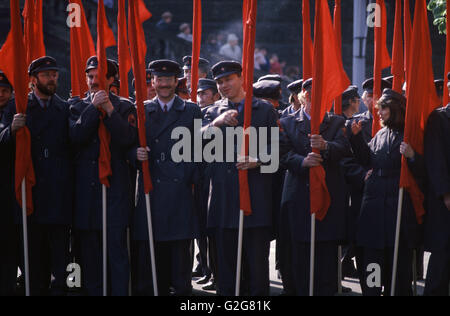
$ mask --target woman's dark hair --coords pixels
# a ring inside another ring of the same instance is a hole
[[[406,98],[402,95],[390,89],[384,89],[382,97],[378,101],[376,105],[376,109],[381,109],[390,108],[390,115],[389,119],[385,122],[383,122],[383,125],[391,129],[396,130],[403,131],[405,126],[406,104]]]

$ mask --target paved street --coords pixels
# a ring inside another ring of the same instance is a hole
[[[278,279],[277,272],[275,269],[275,244],[273,241],[271,245],[270,260],[270,268],[271,290],[271,296],[279,296],[282,292],[282,285],[281,280]],[[361,290],[358,279],[345,279],[342,286],[348,287],[352,289],[352,293],[342,295],[346,296],[361,296]],[[215,292],[207,292],[202,290],[200,285],[197,285],[194,280],[193,284],[194,290],[194,295],[204,296],[215,295]],[[425,285],[423,281],[417,282],[417,291],[419,296],[423,295],[423,291]],[[429,253],[425,253],[424,268],[426,274],[426,269],[428,265]]]

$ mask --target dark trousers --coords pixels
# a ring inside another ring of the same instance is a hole
[[[19,233],[18,226],[11,223],[6,224],[2,223],[0,226],[0,252],[1,256],[0,263],[0,296],[11,296],[15,294],[16,283],[19,253],[18,253],[20,248],[19,243]]]
[[[29,270],[30,272],[29,278],[30,282],[30,294],[33,296],[43,296],[47,295],[58,296],[66,295],[66,280],[67,274],[66,269],[69,262],[69,246],[70,240],[69,236],[70,232],[68,226],[60,225],[49,225],[39,224],[28,221]],[[21,250],[23,253],[23,238],[21,233]]]
[[[279,270],[281,274],[283,285],[284,293],[287,295],[293,296],[296,294],[294,278],[294,274],[292,260],[292,245],[291,238],[289,221],[287,212],[282,211],[280,215],[280,226],[278,235],[276,243],[277,247],[277,252],[279,260],[278,264]]]
[[[217,284],[218,278],[218,265],[217,250],[217,246],[215,236],[215,234],[211,234],[208,238],[208,265],[210,269],[212,280],[213,278]]]
[[[314,296],[333,296],[337,293],[338,271],[338,246],[337,242],[317,242],[315,245],[314,281]],[[293,250],[292,255],[295,286],[298,296],[309,296],[310,272],[310,243],[302,243],[293,241]]]
[[[116,228],[108,227],[107,232],[107,265],[108,271],[107,275],[108,295],[115,296],[128,296],[129,288],[129,277],[130,271],[127,244],[127,233],[125,228]],[[86,295],[91,296],[103,296],[103,244],[102,231],[86,231],[82,230],[78,232],[80,248],[81,262],[82,286]]]
[[[450,251],[443,251],[441,252],[433,252],[429,260],[426,283],[424,295],[427,296],[449,296],[450,276]]]
[[[384,296],[390,296],[391,290],[394,248],[389,248],[382,250],[364,248],[363,253],[363,274],[364,276],[361,284],[362,290],[364,296],[382,296],[382,287],[384,286]],[[396,285],[395,296],[412,296],[412,281],[413,277],[412,268],[413,250],[400,246],[399,249],[397,269]],[[369,287],[368,280],[373,278],[373,270],[367,272],[369,264],[378,264],[381,270],[381,287]]]
[[[195,256],[197,263],[195,270],[197,272],[201,272],[203,276],[211,276],[211,270],[208,264],[208,238],[205,236],[195,240],[197,244],[197,246],[199,250],[198,254]],[[195,249],[193,246],[193,253]]]
[[[191,265],[192,261],[191,248],[192,240],[182,240],[178,241],[155,242],[155,254],[158,292],[159,296],[170,296],[170,286],[173,287],[177,296],[188,296],[192,294],[191,273]],[[138,241],[134,243],[136,244],[134,271],[133,272],[136,278],[136,296],[150,296],[154,295],[152,274],[150,256],[150,247],[148,241]]]
[[[244,230],[243,237],[242,270],[246,277],[246,281],[248,285],[248,294],[251,296],[268,296],[270,292],[269,267],[269,260],[271,233],[271,228],[248,228]],[[216,229],[216,235],[218,266],[218,294],[222,296],[234,296],[235,293],[238,241],[238,229]]]

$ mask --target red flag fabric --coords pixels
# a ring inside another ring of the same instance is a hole
[[[128,44],[127,27],[126,15],[125,10],[125,0],[119,0],[118,5],[118,17],[117,21],[118,25],[118,57],[119,67],[120,89],[120,96],[128,99],[129,95],[128,74],[131,68],[130,52]]]
[[[194,0],[193,7],[193,38],[192,49],[191,72],[191,98],[192,102],[197,103],[197,91],[199,76],[198,66],[199,62],[201,46],[202,28],[202,7],[201,0]]]
[[[101,24],[103,28],[103,36],[104,36],[103,40],[105,48],[116,46],[116,41],[114,37],[114,34],[111,28],[109,27],[104,8],[104,5],[103,7],[103,12],[101,15],[102,22]],[[99,14],[96,15],[99,16]]]
[[[432,49],[429,29],[426,0],[416,0],[415,13],[413,31],[411,37],[411,52],[407,75],[407,83],[408,89],[404,141],[412,146],[417,153],[423,154],[423,142],[425,126],[429,115],[440,103],[436,93],[432,62]],[[405,188],[409,193],[414,206],[418,223],[422,223],[425,212],[423,205],[424,197],[409,169],[405,158],[403,158],[400,182],[400,187]]]
[[[138,0],[138,7],[139,19],[140,23],[144,23],[144,22],[152,17],[152,15],[150,11],[147,8],[143,0]]]
[[[28,98],[28,79],[26,54],[20,17],[19,0],[10,0],[11,29],[6,41],[0,51],[0,69],[2,69],[14,88],[16,108],[17,113],[25,114],[27,110]],[[36,183],[34,170],[31,155],[31,136],[28,128],[25,127],[16,132],[16,149],[15,172],[15,188],[16,198],[20,206],[22,206],[22,183],[25,179],[26,189],[27,216],[33,213],[32,188]]]
[[[316,0],[316,7],[314,42],[314,57],[312,95],[311,122],[311,135],[318,135],[320,132],[320,125],[326,113],[330,108],[332,100],[343,93],[350,84],[350,82],[343,68],[343,64],[342,60],[336,52],[339,47],[333,27],[331,17],[327,0]],[[326,185],[325,172],[323,166],[310,168],[310,190],[311,214],[316,214],[316,218],[321,221],[325,218],[331,203],[331,198]]]
[[[402,33],[402,0],[396,0],[395,15],[395,19],[394,32],[392,54],[393,56],[391,70],[393,77],[393,90],[401,94],[404,80],[404,53]]]
[[[135,77],[136,100],[138,119],[138,129],[140,145],[141,147],[146,148],[147,146],[144,103],[147,94],[146,91],[146,84],[145,63],[146,47],[139,44],[140,41],[145,42],[144,34],[141,21],[139,18],[139,6],[137,2],[129,3],[128,11],[129,17],[129,26],[128,31],[130,42],[130,47],[131,51],[133,72]],[[148,194],[153,189],[150,174],[148,161],[144,161],[142,164],[144,188],[145,193]]]
[[[243,61],[245,89],[246,90],[244,120],[244,131],[241,156],[247,157],[249,153],[249,135],[245,132],[251,125],[252,112],[253,94],[254,60],[255,40],[256,30],[257,0],[249,0],[246,8],[248,13],[244,18],[245,23],[244,34],[246,49],[245,60]],[[252,215],[251,201],[248,180],[248,170],[239,170],[240,205],[240,208],[246,216]],[[246,0],[244,0],[244,8],[245,4]],[[242,11],[245,13],[245,9]]]
[[[46,55],[44,43],[43,31],[42,10],[42,0],[26,0],[22,15],[24,19],[24,37],[25,45],[27,53],[27,64],[30,64],[34,60],[41,57]]]
[[[446,1],[446,8],[447,12],[446,19],[447,23],[446,46],[446,59],[445,63],[444,80],[444,90],[445,92],[443,96],[443,104],[444,106],[448,104],[449,102],[449,94],[446,88],[448,84],[448,79],[447,75],[450,71],[450,0]]]
[[[74,26],[70,28],[70,39],[71,61],[71,81],[72,97],[76,96],[83,97],[88,90],[88,87],[86,82],[85,67],[88,58],[95,55],[95,46],[87,22],[83,6],[81,0],[70,0],[71,4],[77,5],[80,10],[80,27]]]
[[[334,22],[334,29],[336,33],[336,37],[339,47],[339,49],[338,54],[339,52],[341,59],[342,57],[342,34],[341,17],[341,13],[342,9],[341,4],[341,0],[335,0]],[[342,114],[342,98],[343,97],[339,96],[334,100],[334,110],[335,114],[340,115]]]
[[[303,68],[303,76],[304,80],[308,79],[312,77],[313,69],[313,43],[311,37],[311,29],[310,6],[310,0],[302,0],[302,6],[303,40],[303,58],[302,62]]]
[[[409,0],[404,0],[404,34],[405,46],[404,50],[405,66],[404,65],[405,71],[405,78],[407,75],[407,71],[409,62],[410,46],[411,41],[412,25],[411,21],[410,4]]]
[[[106,80],[107,66],[106,49],[107,31],[106,18],[103,0],[98,0],[97,25],[97,47],[98,69],[99,90],[106,90]],[[100,139],[99,168],[99,179],[102,184],[109,188],[110,185],[108,177],[112,175],[111,164],[110,141],[111,138],[109,133],[104,124],[103,120],[106,114],[104,111],[101,111],[101,116],[98,133]]]
[[[380,16],[376,15],[376,18],[374,32],[374,39],[375,43],[374,48],[374,76],[373,99],[374,106],[381,96],[382,93],[381,88],[381,84],[382,70],[387,67],[391,66],[391,62],[386,44],[387,22],[387,15],[384,0],[377,0],[377,6],[381,8],[381,12]],[[374,112],[373,118],[372,133],[373,137],[381,128],[380,120],[378,115]],[[378,18],[381,18],[381,21],[378,21]]]
[[[244,87],[245,91],[247,91],[247,87],[248,85],[246,81],[247,79],[246,75],[247,71],[246,66],[246,62],[248,59],[247,54],[248,56],[248,50],[247,39],[248,35],[247,32],[248,32],[246,24],[247,22],[247,18],[249,14],[250,6],[250,2],[246,0],[243,0],[243,17],[242,21],[243,25],[243,36],[242,63],[243,69]]]

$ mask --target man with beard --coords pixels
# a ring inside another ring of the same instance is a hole
[[[13,144],[4,144],[0,142],[0,176],[0,203],[1,207],[0,216],[0,254],[2,259],[0,261],[0,296],[12,296],[14,293],[18,262],[17,263],[18,243],[18,232],[17,227],[14,222],[14,167],[14,148]],[[13,89],[10,83],[4,73],[0,71],[0,133],[7,127],[5,123],[8,116],[7,109],[13,93]]]
[[[55,94],[59,75],[57,63],[54,58],[46,56],[33,61],[28,68],[32,91],[29,95],[26,114],[15,114],[15,104],[11,104],[10,110],[11,118],[9,125],[2,133],[1,142],[14,144],[15,140],[15,134],[22,128],[27,126],[31,134],[31,153],[36,179],[36,184],[32,190],[34,211],[28,218],[30,282],[31,295],[65,295],[66,269],[69,262],[69,231],[72,221],[72,198],[73,168],[68,126],[69,112],[69,105]],[[51,282],[51,291],[48,293]]]
[[[110,186],[107,190],[107,253],[109,294],[116,296],[128,296],[129,268],[126,227],[128,226],[131,209],[130,200],[131,185],[130,180],[130,170],[127,160],[127,152],[136,142],[136,111],[134,105],[128,100],[107,92],[117,73],[117,68],[111,61],[107,60],[106,86],[104,91],[99,89],[98,58],[94,56],[88,59],[86,69],[86,78],[89,89],[88,97],[76,101],[70,106],[70,137],[76,147],[75,190],[74,217],[74,227],[79,237],[82,273],[82,283],[86,294],[90,296],[102,296],[102,274],[102,185],[99,179],[99,159],[101,142],[99,135],[100,120],[102,120],[110,138],[109,146],[112,175],[108,178]]]

